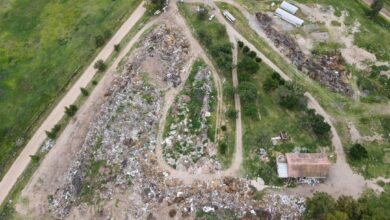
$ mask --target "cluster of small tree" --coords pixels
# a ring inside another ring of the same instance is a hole
[[[75,115],[76,111],[77,113],[78,107],[74,105],[70,105],[69,107],[65,107],[65,112],[68,116],[72,116]]]
[[[267,92],[273,91],[274,90],[280,86],[284,85],[285,84],[285,80],[281,78],[281,77],[278,72],[273,72],[271,76],[267,77],[263,84],[263,89]]]
[[[251,81],[253,76],[260,68],[259,64],[253,58],[248,56],[244,56],[237,65],[238,74],[239,80],[240,82],[245,81]]]
[[[238,114],[238,112],[234,109],[228,109],[226,112],[226,116],[231,119],[236,119]]]
[[[318,114],[316,114],[314,109],[307,109],[305,112],[305,113],[301,120],[302,126],[307,129],[308,128],[310,128],[312,132],[319,136],[323,136],[329,133],[331,127],[328,123],[324,121],[324,117]]]
[[[356,161],[360,161],[360,160],[368,158],[368,153],[366,149],[361,144],[357,143],[355,145],[354,143],[350,149],[348,154],[350,159]]]
[[[103,60],[99,59],[101,60],[96,61],[95,65],[94,63],[94,68],[100,71],[105,71],[107,67]]]
[[[46,134],[48,138],[53,139],[54,139],[58,136],[57,135],[61,128],[61,125],[60,124],[56,124],[50,131],[45,131]]]
[[[147,8],[150,13],[154,13],[157,10],[161,10],[163,8],[166,1],[167,0],[149,0],[147,3]]]
[[[240,96],[243,105],[242,108],[242,113],[246,116],[248,116],[254,119],[257,117],[257,107],[258,91],[256,85],[253,83],[248,81],[244,81],[239,84],[238,88],[238,92]]]
[[[278,103],[283,107],[291,110],[296,109],[300,109],[302,110],[306,108],[307,103],[307,99],[304,95],[304,91],[297,85],[291,82],[287,82],[283,85],[279,86],[277,90],[278,99]]]
[[[390,212],[389,206],[390,198],[389,192],[383,192],[380,196],[376,196],[373,192],[367,192],[360,198],[356,200],[349,196],[341,196],[336,200],[332,197],[326,193],[322,192],[315,192],[313,197],[306,200],[306,209],[304,215],[304,219],[310,220],[314,219],[319,220],[352,220],[375,219],[388,219]]]

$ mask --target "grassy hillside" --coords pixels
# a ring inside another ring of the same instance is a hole
[[[0,178],[4,173],[7,167],[24,145],[39,119],[65,90],[67,85],[91,62],[98,51],[116,30],[122,24],[141,1],[137,0],[101,0],[95,1],[91,0],[79,1],[75,0],[61,1],[38,0],[34,1],[20,0],[0,0],[0,127]]]

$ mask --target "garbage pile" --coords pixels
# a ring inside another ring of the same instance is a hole
[[[294,65],[300,70],[306,70],[311,78],[335,92],[341,93],[347,96],[353,96],[353,91],[351,85],[348,84],[346,74],[344,67],[345,62],[339,53],[335,53],[317,56],[319,58],[310,57],[306,57],[293,38],[277,30],[271,26],[272,22],[272,18],[267,14],[260,12],[256,13],[256,17],[267,37],[271,39],[276,47],[279,48],[284,55],[291,60]]]
[[[190,173],[213,173],[217,170],[221,170],[221,166],[215,158],[217,152],[213,142],[209,137],[214,135],[212,127],[214,126],[210,120],[212,108],[211,103],[216,101],[213,93],[213,83],[210,70],[206,67],[193,74],[191,74],[181,94],[179,94],[172,107],[169,116],[172,120],[167,120],[169,128],[166,132],[165,138],[163,144],[163,154],[168,164],[179,170],[187,171]]]
[[[142,60],[138,58],[147,50],[143,50],[151,45],[151,39],[160,33],[173,34],[161,27],[149,34],[145,41],[135,53],[135,57],[126,63],[122,74],[118,76],[110,90],[107,94],[108,98],[91,124],[84,143],[79,153],[74,158],[68,170],[62,177],[62,183],[53,194],[48,197],[49,212],[54,218],[63,219],[72,215],[73,211],[78,210],[83,213],[85,218],[94,219],[167,219],[168,216],[161,216],[159,210],[169,207],[169,216],[176,216],[180,218],[192,216],[198,211],[212,212],[221,209],[229,209],[241,216],[247,215],[276,216],[298,216],[302,213],[299,205],[285,202],[281,205],[275,204],[278,208],[267,211],[267,201],[260,202],[254,199],[256,188],[250,185],[250,180],[231,177],[217,178],[213,181],[195,181],[188,185],[177,179],[171,177],[169,173],[159,167],[155,151],[161,107],[163,103],[162,91],[149,83],[142,76]],[[179,82],[180,74],[176,72],[168,72],[173,70],[180,71],[180,65],[175,66],[174,62],[168,65],[169,60],[165,60],[162,65],[161,72],[175,77],[167,77],[167,82],[174,85]],[[154,40],[154,55],[165,53],[159,50],[173,51],[174,42],[165,48],[157,44],[165,44],[163,41]],[[203,70],[198,79],[207,80],[209,74],[209,70]],[[206,112],[210,110],[204,107],[201,112]],[[122,199],[116,200],[120,195]]]

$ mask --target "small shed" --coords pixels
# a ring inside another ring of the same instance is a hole
[[[289,3],[285,1],[283,1],[280,6],[280,8],[292,14],[294,14],[298,11],[298,7],[295,6],[290,3]]]
[[[275,12],[276,16],[277,16],[291,24],[298,27],[298,26],[302,26],[304,22],[303,20],[295,16],[280,8],[277,8]]]
[[[326,153],[287,153],[286,156],[288,171],[288,177],[293,178],[325,178],[328,176],[331,165]]]
[[[225,10],[224,10],[223,14],[226,18],[228,20],[232,23],[233,23],[237,20],[236,19],[229,11]]]

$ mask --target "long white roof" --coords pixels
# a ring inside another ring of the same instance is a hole
[[[295,6],[285,1],[284,0],[280,6],[280,8],[284,9],[284,10],[293,14],[295,14],[297,12],[298,8]]]
[[[282,19],[296,26],[301,26],[304,22],[303,20],[299,18],[294,15],[291,14],[280,8],[277,8],[275,12],[277,16],[278,16]]]

